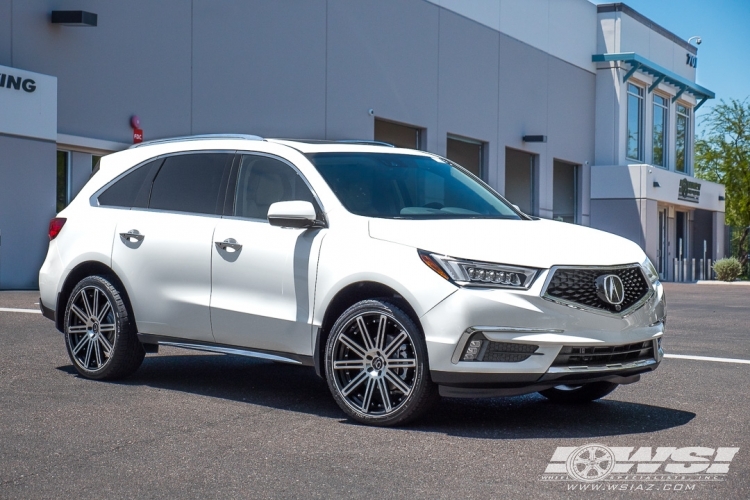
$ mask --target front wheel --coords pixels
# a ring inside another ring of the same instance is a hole
[[[538,392],[551,401],[558,403],[571,403],[576,404],[590,402],[601,398],[613,392],[619,385],[615,383],[603,381],[599,382],[595,382],[577,386],[562,385]]]
[[[134,323],[130,317],[120,292],[109,280],[101,276],[90,276],[80,281],[71,294],[66,307],[64,320],[66,345],[69,356],[79,374],[89,379],[116,379],[125,377],[133,373],[141,364],[146,353],[138,339]]]
[[[328,385],[338,405],[353,419],[366,424],[381,426],[400,425],[416,419],[426,412],[438,398],[437,386],[430,380],[425,341],[420,330],[408,315],[392,304],[384,300],[364,300],[352,306],[343,313],[334,324],[326,345],[325,366]]]

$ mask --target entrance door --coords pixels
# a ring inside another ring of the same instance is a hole
[[[675,257],[681,260],[688,258],[688,233],[687,222],[688,216],[687,212],[676,211],[675,215],[676,219],[676,253]]]
[[[512,149],[506,147],[505,184],[505,197],[512,203],[518,206],[522,212],[531,215],[536,215],[535,177],[534,173],[535,155]]]
[[[669,267],[667,235],[668,235],[668,208],[660,208],[658,212],[659,222],[659,237],[657,261],[657,270],[661,279],[668,280],[667,276]]]
[[[374,140],[388,143],[401,148],[420,149],[421,141],[421,130],[418,128],[378,119],[374,119]]]
[[[669,247],[667,242],[668,228],[668,212],[666,208],[659,208],[659,247],[657,251],[656,265],[656,269],[659,273],[659,278],[666,280],[669,268]]]
[[[553,219],[564,222],[573,223],[578,223],[578,165],[555,160],[553,163]]]
[[[479,178],[483,178],[482,166],[484,159],[484,144],[478,141],[451,136],[447,137],[447,158],[457,163],[471,172]]]

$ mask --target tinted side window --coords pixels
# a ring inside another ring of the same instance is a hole
[[[248,155],[243,155],[237,180],[235,206],[235,216],[266,220],[270,204],[281,201],[308,201],[316,205],[313,195],[302,178],[293,168],[281,161],[267,157]]]
[[[105,206],[134,207],[145,208],[148,203],[148,197],[154,173],[164,160],[160,158],[139,167],[134,171],[129,173],[119,180],[98,197],[99,204]]]
[[[220,202],[220,189],[225,171],[225,167],[232,155],[221,153],[198,153],[173,156],[167,158],[155,178],[151,192],[149,208],[166,210],[208,214],[214,214],[221,213],[217,206]]]

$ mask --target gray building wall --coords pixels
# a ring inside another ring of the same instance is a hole
[[[554,159],[581,165],[578,208],[583,224],[589,224],[589,163],[594,159],[595,74],[426,0],[335,0],[281,1],[182,0],[111,2],[79,0],[73,5],[46,0],[0,1],[0,63],[58,77],[58,133],[125,143],[133,142],[129,119],[134,114],[140,116],[145,139],[201,133],[240,132],[274,137],[372,139],[374,131],[374,117],[421,127],[426,133],[422,148],[446,155],[446,136],[452,134],[486,142],[486,180],[503,194],[504,190],[506,146],[538,155],[537,196],[540,216],[552,217]],[[97,28],[55,26],[48,23],[51,9],[75,8],[98,13]],[[82,186],[85,159],[73,157],[73,192]],[[548,143],[523,143],[524,134],[547,134]],[[54,177],[54,160],[45,166]],[[12,18],[12,30],[2,27]]]
[[[48,223],[55,213],[56,179],[56,145],[50,142],[0,135],[0,283],[4,289],[34,289],[38,287],[38,272],[44,260],[48,244]]]

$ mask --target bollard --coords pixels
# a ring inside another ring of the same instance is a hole
[[[695,258],[692,258],[691,280],[692,281],[696,281],[696,263]]]
[[[708,280],[712,280],[712,266],[711,268],[712,259],[707,259],[707,278]]]
[[[688,281],[687,270],[687,258],[682,259],[682,281],[684,282]]]
[[[674,270],[673,281],[678,282],[679,280],[679,268],[678,259],[676,258],[674,258]]]
[[[705,276],[704,259],[701,259],[699,260],[700,264],[700,280],[705,280]]]

